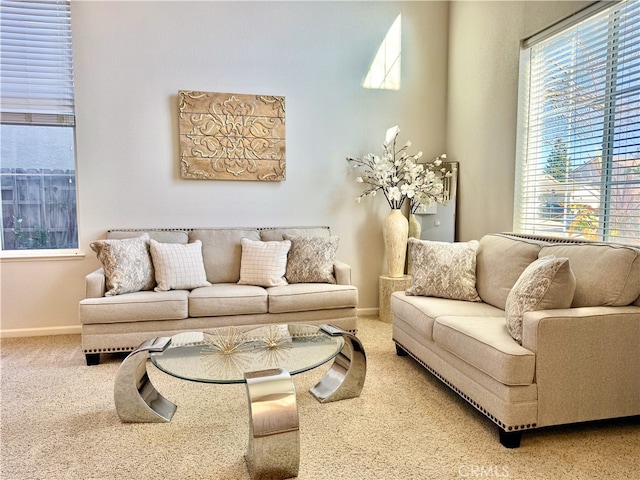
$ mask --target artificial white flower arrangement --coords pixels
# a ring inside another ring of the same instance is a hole
[[[361,158],[346,157],[353,167],[362,169],[363,175],[356,178],[357,182],[365,184],[369,186],[355,199],[359,202],[367,196],[375,196],[378,190],[382,191],[391,209],[400,209],[407,198],[410,202],[410,213],[415,213],[421,205],[430,205],[434,203],[443,203],[443,178],[452,174],[442,167],[442,163],[446,158],[446,154],[442,154],[428,162],[417,162],[423,156],[421,151],[414,155],[408,155],[407,150],[411,145],[411,141],[407,141],[402,148],[397,149],[397,138],[400,132],[398,125],[387,130],[383,150],[382,157],[370,153]]]

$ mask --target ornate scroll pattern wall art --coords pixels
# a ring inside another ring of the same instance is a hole
[[[285,97],[274,96],[200,92],[196,91],[179,91],[179,121],[181,174],[182,178],[220,180],[236,180],[281,181],[285,180]]]

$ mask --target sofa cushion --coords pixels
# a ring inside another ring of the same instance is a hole
[[[130,230],[126,229],[120,230],[109,230],[107,236],[108,239],[120,239],[137,237],[144,234],[148,234],[150,238],[163,243],[177,243],[186,244],[189,240],[187,232],[183,230],[160,229],[138,230]]]
[[[433,329],[433,337],[436,344],[500,382],[507,385],[528,385],[533,382],[535,371],[535,354],[518,344],[509,334],[504,317],[476,317],[445,316],[436,318]]]
[[[516,282],[507,299],[506,306],[506,315],[507,327],[510,334],[518,343],[522,344],[522,333],[523,327],[522,320],[524,313],[530,311],[569,308],[572,302],[576,286],[576,279],[571,269],[569,259],[565,257],[557,258],[552,255],[539,258],[527,267]]]
[[[191,291],[189,295],[189,316],[194,317],[236,315],[267,313],[268,307],[268,300],[267,291],[262,287],[247,285],[240,285],[233,283],[224,283],[222,284],[215,284],[211,286],[198,288]]]
[[[212,228],[210,229],[196,229],[188,233],[190,242],[197,240],[202,240],[202,251],[207,280],[211,283],[237,283],[240,278],[241,252],[240,238],[248,238],[254,240],[259,240],[260,236],[257,229],[231,228]]]
[[[79,319],[82,324],[95,324],[142,321],[184,319],[188,317],[188,290],[173,290],[165,292],[144,291],[109,297],[89,298],[81,300],[79,304]]]
[[[282,286],[267,288],[269,299],[269,313],[281,313],[343,308],[356,307],[358,302],[358,291],[355,286],[347,285],[339,285],[320,283],[306,283],[304,284],[293,284]]]
[[[289,283],[327,283],[336,284],[336,279],[334,273],[335,256],[339,244],[339,240],[338,236],[322,237],[293,236],[288,234],[284,234],[284,240],[291,240],[291,247],[288,256],[285,277]]]
[[[430,296],[469,301],[481,301],[476,290],[476,259],[477,241],[448,243],[443,242],[419,240],[413,237],[408,240],[410,252],[413,262],[413,271],[412,282],[406,293],[410,295]]]
[[[640,249],[601,243],[594,244],[561,244],[543,247],[540,252],[540,257],[550,255],[569,258],[576,280],[576,289],[571,307],[605,306],[623,306],[628,305],[635,301],[640,294]]]
[[[145,233],[135,238],[99,240],[91,243],[90,247],[96,252],[98,260],[102,263],[106,281],[106,296],[110,296],[152,289],[155,283],[154,270],[149,250],[149,235]]]
[[[295,236],[330,237],[330,231],[329,227],[323,226],[311,226],[309,227],[282,227],[264,228],[260,229],[260,239],[264,241],[280,241],[284,240],[284,234]]]
[[[434,297],[410,296],[400,290],[391,294],[391,309],[394,316],[394,323],[401,321],[413,328],[420,336],[433,342],[433,323],[437,317],[451,315],[454,311],[456,316],[486,316],[490,317],[503,316],[504,312],[496,307],[480,302],[471,302],[459,300],[453,300]]]
[[[155,290],[159,292],[177,289],[191,289],[211,285],[207,280],[202,257],[202,243],[198,240],[188,244],[177,244],[161,243],[150,239],[150,249],[155,271],[156,285]]]
[[[477,252],[476,267],[476,289],[483,301],[504,310],[506,306],[506,300],[513,286],[527,266],[537,259],[543,242],[510,237],[498,234],[484,235],[480,240]]]
[[[240,279],[237,284],[246,285],[252,285],[268,287],[275,286],[286,285],[287,282],[284,276],[286,271],[287,259],[287,255],[291,246],[291,241],[287,240],[281,241],[255,241],[244,238],[241,241],[242,254],[241,259]]]

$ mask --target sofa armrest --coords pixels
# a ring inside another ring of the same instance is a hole
[[[99,269],[86,275],[85,280],[85,298],[99,298],[105,296],[106,288],[106,279],[103,268],[99,268]]]
[[[538,426],[544,426],[598,419],[640,415],[640,307],[634,306],[618,307],[588,307],[528,312],[523,316],[523,347],[536,353],[536,383],[538,387]]]
[[[338,260],[334,260],[334,275],[336,279],[336,283],[340,285],[351,285],[351,269],[350,265]]]

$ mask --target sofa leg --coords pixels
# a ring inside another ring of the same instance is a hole
[[[520,446],[522,435],[522,431],[518,431],[508,432],[499,427],[498,426],[500,443],[507,448],[519,448]]]
[[[100,354],[98,353],[87,353],[85,355],[87,367],[88,366],[98,365],[100,362]]]
[[[396,344],[396,352],[397,356],[406,356],[407,354],[407,353],[400,345]]]

